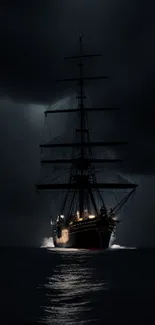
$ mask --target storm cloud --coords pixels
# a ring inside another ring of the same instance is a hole
[[[45,198],[41,201],[36,196],[34,186],[39,177],[40,169],[39,163],[40,155],[38,146],[41,140],[41,134],[44,124],[44,109],[50,104],[56,103],[75,94],[75,88],[73,84],[64,84],[55,82],[56,79],[74,76],[77,72],[76,68],[73,63],[63,61],[63,57],[78,52],[78,35],[82,31],[84,35],[84,52],[101,53],[102,57],[90,60],[85,67],[85,74],[89,76],[94,75],[108,75],[109,79],[103,82],[87,83],[86,90],[91,106],[98,107],[120,107],[120,111],[116,113],[108,112],[102,114],[95,113],[92,124],[94,136],[100,140],[104,139],[106,130],[107,139],[115,138],[128,140],[129,144],[125,150],[116,152],[125,158],[122,171],[138,178],[141,187],[135,208],[137,212],[142,200],[146,206],[152,206],[151,211],[154,211],[152,204],[153,200],[151,195],[146,195],[141,189],[147,185],[148,191],[154,192],[155,157],[154,142],[155,138],[154,117],[155,98],[154,94],[155,78],[155,44],[154,1],[118,1],[86,0],[70,1],[55,0],[51,1],[16,1],[12,3],[8,1],[2,2],[0,6],[0,39],[1,43],[0,60],[0,111],[1,181],[1,229],[0,244],[6,243],[6,237],[10,243],[39,243],[41,236],[50,236],[48,225],[50,212]],[[56,125],[73,122],[66,122],[59,117]],[[137,222],[141,222],[141,212],[138,213]],[[9,230],[9,236],[5,235],[12,224],[14,231]],[[149,225],[143,213],[143,221]],[[139,244],[144,236],[139,235]],[[133,226],[133,217],[132,219],[129,229]],[[120,239],[124,237],[119,232]],[[63,138],[66,132],[64,128]],[[145,243],[149,241],[149,235]]]

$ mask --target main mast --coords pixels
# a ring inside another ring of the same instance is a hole
[[[81,58],[79,65],[80,69],[80,120],[81,124],[80,122],[81,129],[80,127],[81,137],[81,161],[85,160],[84,159],[84,105],[83,98],[84,94],[83,87],[83,63]],[[81,185],[79,189],[79,201],[80,215],[81,217],[84,210],[84,190],[82,186],[84,170],[84,167],[82,163],[81,166],[80,170],[81,176]],[[82,56],[82,35],[79,36],[80,46],[80,56]]]

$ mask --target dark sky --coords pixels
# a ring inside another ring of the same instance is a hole
[[[86,67],[86,75],[97,74],[110,75],[108,81],[96,82],[93,89],[91,83],[87,85],[87,92],[92,104],[99,106],[113,106],[122,108],[117,117],[111,113],[106,113],[106,123],[108,130],[112,125],[113,133],[129,141],[128,149],[125,153],[126,162],[124,166],[124,172],[140,184],[133,202],[129,209],[129,215],[118,230],[117,242],[126,245],[155,245],[154,233],[155,221],[154,215],[155,205],[154,201],[155,189],[155,154],[154,143],[155,139],[154,116],[155,97],[154,93],[155,81],[155,38],[154,1],[144,1],[128,0],[124,1],[104,0],[60,0],[44,1],[2,1],[0,5],[0,42],[1,46],[0,55],[0,142],[1,152],[0,169],[1,180],[0,195],[1,199],[0,210],[0,245],[7,244],[39,244],[42,237],[50,237],[49,219],[50,209],[46,202],[46,197],[36,196],[33,186],[39,178],[39,145],[44,123],[44,109],[46,105],[56,103],[56,107],[61,104],[66,108],[71,104],[69,100],[74,91],[73,85],[56,84],[54,80],[62,77],[73,76],[76,70],[72,64],[64,64],[63,57],[69,54],[75,54],[78,48],[77,40],[80,30],[84,35],[84,49],[89,52],[98,52],[104,55],[99,59],[90,61]],[[53,126],[55,136],[59,135],[58,130],[64,132],[67,121],[57,117]],[[100,117],[100,131],[97,123],[98,115],[94,116],[94,133],[101,139],[103,135],[103,122]]]

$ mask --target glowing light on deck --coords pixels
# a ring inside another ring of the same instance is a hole
[[[78,219],[80,216],[79,211],[78,210],[76,214]]]
[[[57,245],[58,244],[66,244],[68,242],[69,238],[69,234],[68,229],[62,229],[62,234],[60,238],[56,238]]]
[[[97,216],[94,215],[89,215],[89,219],[93,219]]]

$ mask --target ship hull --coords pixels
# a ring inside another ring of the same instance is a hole
[[[57,236],[54,236],[54,243],[55,247],[63,247],[70,248],[89,249],[105,249],[109,247],[110,238],[112,233],[113,232],[108,230],[110,229],[102,229],[102,231],[98,229],[91,229],[90,231],[86,230],[69,233],[69,240],[65,243],[60,243],[58,240]]]

